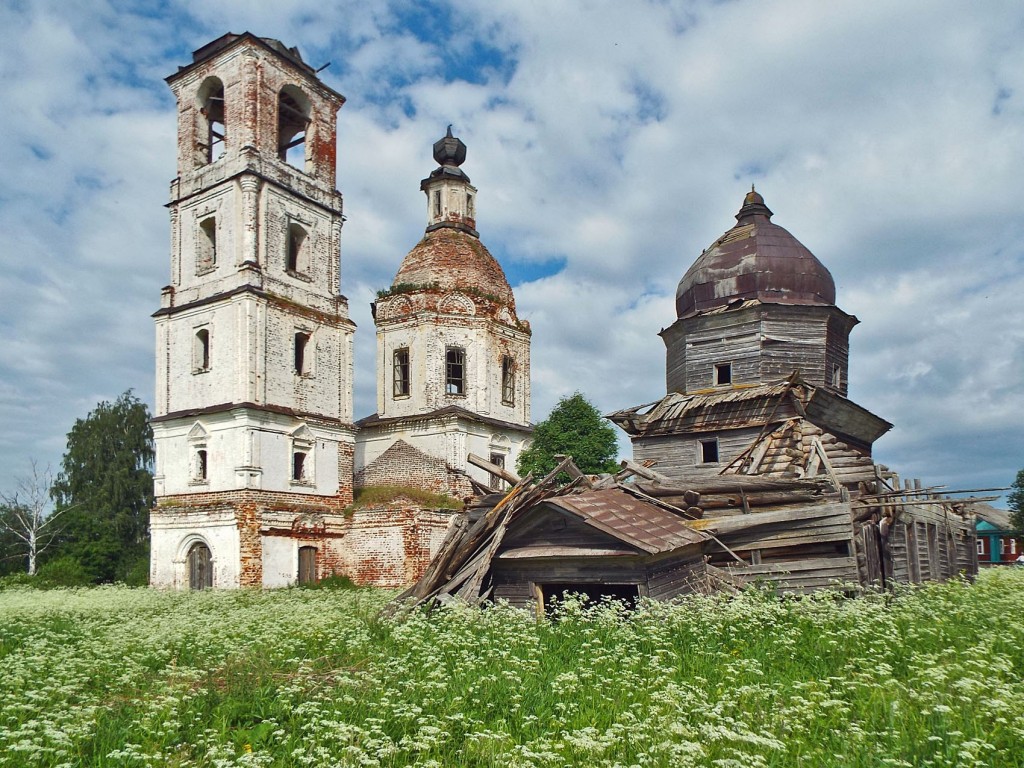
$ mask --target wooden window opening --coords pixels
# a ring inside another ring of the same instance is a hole
[[[732,372],[731,363],[721,363],[714,366],[715,385],[728,385],[732,383]]]
[[[702,464],[719,463],[719,447],[717,438],[713,438],[700,441],[700,459]]]

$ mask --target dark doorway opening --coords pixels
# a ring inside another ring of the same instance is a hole
[[[635,608],[640,595],[638,585],[632,584],[575,583],[554,583],[540,585],[544,604],[545,611],[551,610],[554,602],[564,600],[568,595],[573,594],[583,596],[590,602],[598,602],[604,599],[613,599],[622,602],[629,608]]]

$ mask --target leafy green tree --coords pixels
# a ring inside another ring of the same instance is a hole
[[[616,471],[617,439],[615,430],[583,395],[578,392],[560,400],[545,420],[536,425],[530,447],[520,454],[517,464],[518,471],[523,475],[531,472],[537,477],[553,470],[557,465],[556,455],[570,455],[581,471],[590,474]]]
[[[140,561],[148,558],[149,511],[154,502],[152,470],[154,458],[153,435],[147,406],[129,390],[112,403],[103,401],[85,419],[78,419],[68,434],[67,449],[52,493],[56,505],[55,514],[66,513],[54,556],[75,559],[95,583],[127,579],[141,570]]]
[[[1024,468],[1017,473],[1014,483],[1011,485],[1011,491],[1007,497],[1008,506],[1011,513],[1011,521],[1015,528],[1019,530],[1024,530]]]

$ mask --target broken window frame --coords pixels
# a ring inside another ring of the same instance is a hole
[[[489,486],[491,490],[499,491],[505,489],[508,484],[500,476],[492,474],[489,479]],[[506,467],[506,454],[492,451],[489,459],[491,463],[503,469]]]
[[[410,356],[408,347],[404,347],[393,350],[393,397],[398,398],[409,397],[411,388],[410,375]]]
[[[446,349],[445,360],[445,393],[450,396],[462,397],[466,396],[466,353],[464,348],[449,345]]]
[[[515,406],[516,372],[515,360],[510,356],[506,355],[502,357],[501,384],[502,388],[501,393],[501,401],[503,405]]]
[[[209,462],[208,451],[205,445],[195,447],[194,452],[194,458],[192,478],[194,482],[203,483],[208,482],[209,476]]]

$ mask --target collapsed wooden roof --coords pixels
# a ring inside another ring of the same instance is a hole
[[[467,508],[467,514],[455,518],[437,554],[420,580],[395,599],[398,604],[444,603],[455,597],[477,605],[490,598],[492,585],[488,578],[488,572],[511,524],[524,514],[543,503],[643,554],[663,554],[708,541],[712,537],[686,526],[686,512],[606,476],[603,487],[597,487],[577,469],[570,456],[566,457],[551,473],[537,481],[529,475],[519,481],[495,502],[495,494],[476,502],[477,519],[473,520],[474,504]],[[575,479],[560,487],[557,480],[566,473]],[[508,471],[494,466],[495,474],[510,478]],[[634,469],[625,469],[618,477],[623,478],[634,474]],[[474,457],[475,463],[488,464]]]
[[[689,394],[669,393],[658,401],[610,413],[607,417],[633,437],[642,436],[702,432],[780,423],[795,416],[804,417],[836,434],[844,435],[868,446],[891,428],[892,424],[841,395],[811,384],[795,375],[786,380],[764,384],[704,390]]]

